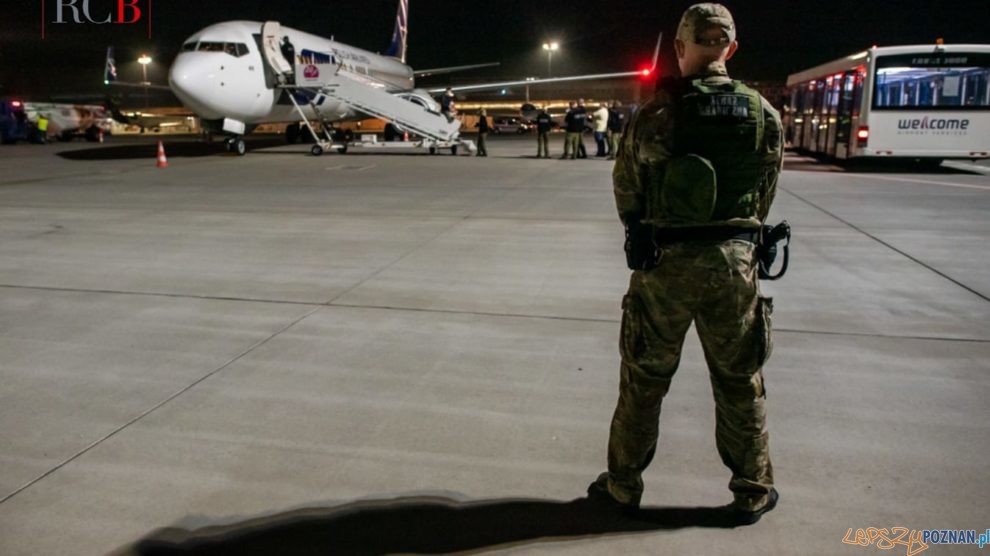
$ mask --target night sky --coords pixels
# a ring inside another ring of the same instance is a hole
[[[48,25],[46,40],[40,40],[41,0],[0,0],[0,94],[39,99],[50,96],[100,92],[105,47],[114,44],[122,80],[140,81],[140,67],[133,60],[146,51],[156,60],[149,68],[149,80],[166,83],[167,67],[185,38],[209,24],[230,19],[277,20],[286,25],[376,52],[388,47],[397,0],[332,1],[328,0],[153,0],[153,38],[148,41],[146,27],[117,25]],[[438,0],[410,0],[409,64],[417,68],[499,61],[502,67],[457,76],[459,80],[484,81],[497,77],[514,78],[546,74],[546,57],[539,46],[547,39],[559,39],[563,49],[554,58],[554,75],[588,72],[634,70],[648,62],[658,31],[665,31],[665,51],[662,63],[668,73],[673,64],[671,41],[682,11],[691,3],[632,0],[499,0],[490,2]],[[790,73],[875,45],[930,43],[943,36],[947,43],[990,43],[986,1],[898,1],[838,0],[814,2],[732,0],[724,2],[735,14],[741,49],[729,67],[735,77],[754,80],[783,80]],[[90,0],[95,12],[116,4],[116,0]],[[50,21],[54,0],[48,0]]]

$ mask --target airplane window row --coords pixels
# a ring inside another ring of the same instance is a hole
[[[194,51],[209,52],[223,52],[236,57],[246,56],[249,52],[247,45],[242,43],[232,43],[204,41],[198,42],[193,41],[184,44],[181,50],[184,52]]]

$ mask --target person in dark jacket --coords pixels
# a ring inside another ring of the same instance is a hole
[[[608,122],[608,160],[615,160],[617,154],[618,146],[621,140],[625,127],[625,115],[621,110],[621,101],[614,101],[609,111]]]
[[[487,157],[487,135],[492,130],[488,121],[486,109],[482,108],[480,112],[478,123],[474,126],[478,128],[477,156],[482,157]]]
[[[587,158],[587,151],[583,139],[583,133],[588,129],[590,129],[588,119],[588,114],[584,98],[578,100],[577,109],[577,116],[581,123],[581,129],[578,138],[578,147],[577,158]]]
[[[280,47],[282,55],[288,62],[291,69],[285,74],[286,84],[295,84],[295,79],[294,70],[296,61],[295,58],[295,49],[290,41],[288,36],[284,36],[281,42]]]
[[[562,158],[567,158],[574,159],[579,157],[582,143],[582,134],[586,126],[587,115],[583,108],[572,101],[569,109],[565,118],[565,126],[566,134],[565,151]]]
[[[535,119],[537,129],[538,145],[538,153],[537,158],[550,158],[549,151],[549,136],[553,126],[553,121],[551,116],[545,109],[541,109]]]

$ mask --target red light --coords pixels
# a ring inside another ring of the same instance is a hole
[[[860,126],[858,129],[856,134],[858,146],[861,147],[866,147],[868,142],[869,134],[869,126]]]
[[[19,101],[12,101],[11,103],[12,107],[17,108],[22,106],[22,103]]]
[[[648,77],[651,75],[652,71],[650,68],[643,68],[640,73],[644,77]]]

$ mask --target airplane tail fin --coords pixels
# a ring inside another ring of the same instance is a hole
[[[109,85],[117,80],[117,76],[116,63],[114,57],[114,50],[112,46],[109,46],[107,51],[104,74],[104,84]]]
[[[404,63],[406,62],[408,26],[409,6],[409,0],[399,0],[395,26],[390,46],[385,53],[385,55],[397,58]]]

